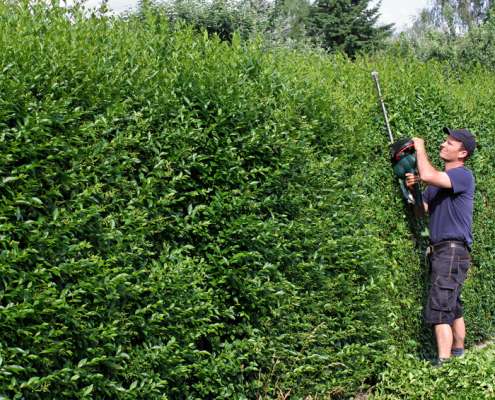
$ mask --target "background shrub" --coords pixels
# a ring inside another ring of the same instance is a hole
[[[486,15],[486,19],[478,25],[473,23],[468,29],[459,33],[454,25],[445,30],[432,27],[427,27],[417,30],[413,28],[399,33],[396,38],[389,41],[387,50],[389,54],[407,58],[412,54],[424,61],[433,60],[443,62],[446,68],[455,73],[459,71],[474,71],[478,64],[491,71],[495,71],[495,14],[491,9]]]
[[[264,33],[270,28],[270,18],[274,8],[268,3],[262,0],[250,3],[227,0],[217,0],[210,2],[205,2],[197,0],[177,0],[162,2],[144,0],[139,2],[138,9],[134,12],[127,13],[127,18],[137,18],[145,21],[151,13],[155,18],[162,19],[168,22],[171,28],[186,24],[197,31],[206,30],[210,35],[217,34],[221,40],[230,42],[235,32],[240,35],[243,40],[248,40]]]

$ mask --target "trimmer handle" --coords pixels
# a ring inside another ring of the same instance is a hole
[[[413,187],[413,195],[412,197],[404,182],[405,182],[405,178],[400,180],[400,185],[403,197],[410,203],[421,208],[422,206],[422,196],[420,190],[419,184],[415,184]]]
[[[415,200],[416,202],[416,206],[419,206],[417,207],[422,208],[423,205],[422,196],[420,189],[419,183],[418,183],[413,186]]]

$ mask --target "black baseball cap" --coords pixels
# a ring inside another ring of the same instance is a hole
[[[468,157],[473,156],[476,146],[476,140],[474,136],[473,136],[471,132],[465,129],[452,130],[447,127],[443,128],[444,133],[452,135],[456,139],[462,142],[464,146],[468,153]]]

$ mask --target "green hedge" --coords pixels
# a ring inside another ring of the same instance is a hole
[[[266,50],[261,42],[242,43],[235,35],[231,44],[185,29],[172,30],[150,16],[134,21],[96,15],[84,16],[81,8],[63,9],[2,4],[0,8],[0,177],[0,394],[9,399],[103,398],[236,399],[270,398],[279,390],[297,399],[317,393],[347,396],[376,383],[392,351],[411,352],[419,357],[430,357],[434,350],[431,331],[421,322],[427,278],[421,252],[425,240],[402,200],[388,164],[388,144],[370,72],[378,69],[396,136],[421,134],[433,155],[442,139],[441,125],[471,127],[480,142],[478,155],[471,162],[477,181],[473,268],[464,291],[467,318],[489,327],[493,309],[492,234],[493,151],[491,133],[493,115],[492,76],[480,70],[459,80],[450,78],[439,64],[383,58],[351,61],[346,58]],[[470,343],[483,337],[470,331]]]

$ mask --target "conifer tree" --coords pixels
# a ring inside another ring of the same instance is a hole
[[[371,0],[323,0],[318,2],[311,8],[307,23],[308,33],[313,37],[315,41],[319,41],[326,48],[331,51],[342,51],[353,57],[358,51],[371,51],[374,49],[381,48],[384,39],[391,35],[394,24],[390,24],[381,26],[376,26],[377,20],[379,16],[379,9],[381,1],[373,7],[369,8],[369,4]]]

